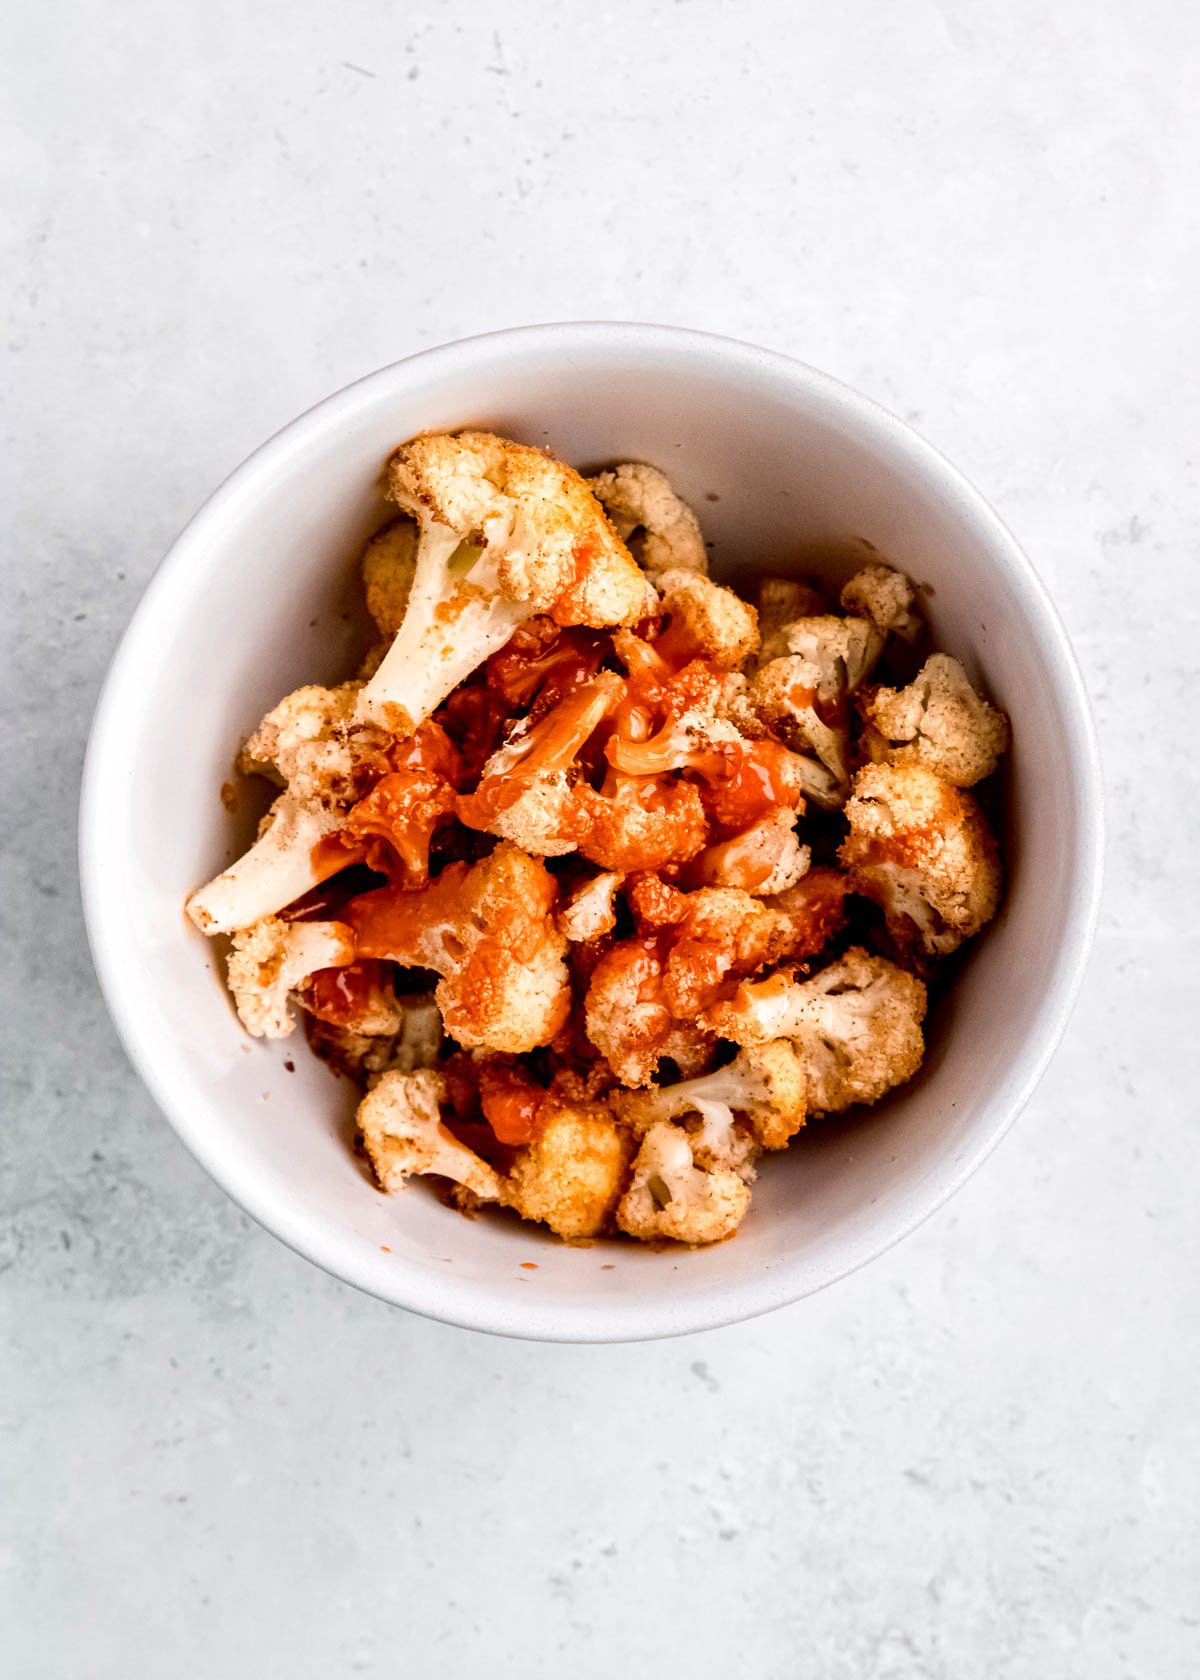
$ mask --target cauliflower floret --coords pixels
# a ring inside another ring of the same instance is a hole
[[[662,1058],[673,1059],[684,1073],[700,1073],[709,1063],[715,1041],[713,1035],[676,1018],[667,1000],[664,985],[665,959],[650,941],[621,941],[601,957],[591,976],[585,1000],[585,1030],[588,1038],[607,1060],[619,1082],[632,1087],[650,1085]]]
[[[828,615],[829,604],[820,592],[803,580],[779,577],[767,577],[759,584],[758,605],[758,623],[760,646],[757,663],[761,664],[788,652],[784,634],[792,623],[800,619]]]
[[[752,1142],[768,1150],[782,1149],[805,1122],[807,1091],[803,1067],[792,1045],[783,1039],[741,1049],[733,1061],[705,1076],[646,1091],[613,1093],[613,1105],[619,1117],[641,1134],[657,1121],[676,1121],[693,1114],[700,1117],[701,1127],[692,1133],[693,1152],[701,1165],[720,1164],[740,1167],[745,1159],[745,1146],[734,1131],[734,1115],[741,1119]]]
[[[570,943],[590,943],[611,932],[616,924],[617,895],[624,879],[621,873],[609,871],[598,873],[576,889],[558,911],[558,925]]]
[[[552,1097],[543,1104],[533,1140],[519,1149],[502,1183],[502,1199],[525,1219],[544,1222],[559,1236],[572,1241],[597,1236],[611,1225],[633,1152],[633,1140],[603,1103],[568,1103]]]
[[[615,639],[617,652],[631,669],[636,696],[618,710],[604,756],[621,775],[649,778],[687,769],[703,783],[703,803],[709,817],[724,831],[739,832],[780,805],[795,811],[801,806],[805,761],[776,741],[752,737],[741,725],[746,717],[744,677],[715,671],[706,661],[695,661],[675,672],[638,638],[622,631]],[[761,726],[751,720],[761,737]]]
[[[691,508],[677,496],[664,472],[643,463],[624,463],[589,480],[592,491],[605,508],[616,529],[651,578],[671,567],[701,574],[707,573],[707,556],[700,526]]]
[[[355,950],[352,930],[342,922],[285,922],[271,915],[234,934],[227,967],[228,981],[239,1016],[248,1032],[255,1037],[282,1038],[294,1032],[295,1022],[289,1008],[289,999],[315,971],[345,966],[354,960]]]
[[[483,1201],[497,1201],[502,1190],[495,1171],[453,1136],[441,1121],[441,1106],[447,1096],[444,1077],[430,1068],[409,1072],[391,1071],[384,1074],[358,1108],[357,1121],[365,1147],[383,1190],[393,1192],[402,1188],[411,1175],[433,1174],[451,1179]]]
[[[469,868],[465,863],[451,864],[423,890],[385,887],[353,899],[343,914],[354,932],[359,955],[430,969],[442,976],[436,994],[446,1032],[463,1046],[518,1054],[549,1043],[565,1022],[570,1008],[570,986],[565,960],[566,942],[552,920],[557,885],[542,863],[503,841],[489,857]]]
[[[885,564],[872,564],[858,572],[843,588],[840,598],[841,604],[846,611],[870,621],[881,635],[894,634],[908,642],[915,641],[923,626],[913,585],[906,575]]]
[[[921,1063],[925,1049],[921,1027],[927,1003],[923,982],[896,965],[857,947],[803,983],[784,971],[760,981],[743,983],[733,1000],[712,1011],[712,1025],[738,1044],[764,1044],[783,1037],[791,1040],[804,1068],[809,1115],[840,1111],[856,1103],[872,1103],[890,1089],[910,1079]]]
[[[385,766],[389,739],[384,732],[356,721],[355,710],[362,684],[350,682],[331,689],[309,684],[285,696],[265,717],[246,742],[238,759],[242,773],[263,775],[304,798],[322,803],[330,808],[346,808],[362,795]]]
[[[781,806],[741,833],[708,847],[693,859],[684,871],[684,884],[689,888],[705,886],[738,888],[761,896],[777,894],[795,885],[808,870],[811,860],[810,848],[800,843],[796,833],[796,813]]]
[[[848,786],[848,699],[869,674],[882,649],[882,638],[867,621],[828,616],[793,621],[781,635],[790,652],[763,665],[751,680],[746,697],[747,706],[781,740],[801,758],[804,792],[825,808],[837,808],[845,799]]]
[[[539,856],[560,856],[575,850],[589,827],[585,790],[578,784],[576,759],[584,744],[621,699],[625,686],[615,673],[602,673],[575,689],[535,723],[523,719],[505,743],[488,759],[475,792],[458,800],[458,816],[466,825],[502,836]]]
[[[542,452],[484,432],[420,436],[399,447],[387,466],[387,494],[420,525],[416,570],[404,619],[385,658],[360,695],[359,714],[402,735],[411,731],[466,677],[508,641],[519,624],[534,613],[547,611],[558,624],[600,627],[634,623],[655,606],[655,595],[578,473]]]
[[[707,1171],[696,1165],[691,1138],[681,1127],[661,1120],[650,1127],[635,1158],[631,1182],[617,1209],[617,1224],[622,1231],[641,1240],[669,1239],[695,1245],[717,1242],[733,1235],[749,1206],[750,1192],[742,1177],[732,1168],[719,1166]]]
[[[387,736],[354,720],[354,708],[359,685],[352,682],[332,689],[309,685],[291,693],[269,712],[244,746],[239,763],[243,771],[261,774],[287,787],[262,824],[257,841],[243,857],[189,897],[186,910],[208,936],[244,928],[284,908],[346,864],[345,854],[319,845],[343,827],[349,808],[387,767]]]
[[[656,653],[671,661],[701,657],[726,670],[735,670],[757,652],[759,644],[756,610],[728,589],[716,584],[699,572],[674,567],[658,576],[656,583],[667,620],[667,626],[653,646]]]
[[[382,634],[389,637],[395,634],[403,621],[416,570],[419,533],[416,523],[410,518],[403,517],[392,522],[370,540],[363,553],[361,567],[368,610]]]
[[[1009,743],[1007,715],[989,705],[972,687],[959,661],[945,654],[933,654],[910,685],[900,689],[879,688],[864,699],[863,710],[868,723],[886,740],[888,760],[897,763],[918,763],[957,787],[966,788],[991,775]]]
[[[890,930],[901,946],[917,938],[928,955],[945,955],[979,931],[995,914],[1001,897],[1001,871],[997,847],[975,798],[917,764],[871,764],[858,771],[845,812],[851,831],[838,852],[854,889],[881,905]]]
[[[670,776],[624,775],[610,767],[598,791],[583,783],[577,793],[587,822],[579,841],[580,854],[607,870],[622,872],[662,867],[694,857],[703,848],[709,832],[699,789]]]

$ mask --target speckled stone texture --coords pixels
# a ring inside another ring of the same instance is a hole
[[[371,5],[189,0],[167,9],[75,2],[10,8],[7,19],[5,492],[3,1006],[3,1646],[13,1680],[378,1675],[609,1679],[613,1672],[868,1680],[1166,1680],[1200,1673],[1197,987],[1197,644],[1199,19],[1179,0],[868,4]],[[418,1321],[351,1293],[252,1228],[188,1159],[126,1065],[94,985],[77,907],[74,826],[84,736],[106,662],[159,555],[202,498],[262,438],[330,389],[419,347],[507,323],[588,316],[676,321],[765,342],[833,371],[907,417],[984,488],[1035,558],[1073,633],[1097,707],[1112,807],[1104,923],[1081,1006],[1049,1076],[1008,1142],[953,1205],[892,1254],[821,1297],[762,1321],[676,1343],[603,1350],[501,1343]]]

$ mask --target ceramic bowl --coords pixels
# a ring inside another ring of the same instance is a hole
[[[92,950],[104,993],[132,1061],[187,1147],[236,1202],[277,1237],[333,1274],[389,1302],[451,1323],[523,1337],[601,1341],[656,1337],[718,1325],[773,1309],[841,1278],[905,1235],[956,1191],[990,1152],[1028,1099],[1064,1028],[1084,968],[1098,901],[1102,819],[1096,750],[1083,685],[1059,620],[1029,561],[987,503],[944,458],[897,419],[831,378],[773,352],[689,331],[622,324],[565,324],[517,329],[436,348],[386,368],[329,397],[259,448],[201,508],[161,564],[120,646],[94,719],[82,803],[81,872]],[[1015,742],[1000,790],[1009,885],[1002,914],[973,947],[949,995],[930,1017],[927,1066],[913,1084],[860,1117],[813,1126],[761,1172],[750,1213],[735,1240],[707,1250],[666,1252],[617,1241],[568,1248],[509,1215],[462,1218],[422,1184],[390,1199],[375,1189],[348,1145],[355,1092],[310,1055],[300,1033],[281,1043],[248,1040],[231,1011],[216,952],[183,917],[183,898],[244,846],[258,810],[227,810],[221,796],[238,742],[281,695],[300,684],[344,679],[365,644],[354,557],[387,514],[376,483],[385,455],[413,432],[472,425],[544,445],[584,469],[626,458],[659,464],[702,518],[717,577],[748,583],[758,571],[816,568],[838,582],[873,548],[922,584],[935,645],[958,656],[1012,718]]]

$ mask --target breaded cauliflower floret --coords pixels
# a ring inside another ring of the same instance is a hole
[[[413,519],[402,517],[392,522],[372,538],[363,552],[361,566],[367,607],[381,634],[389,637],[395,634],[403,621],[416,570],[419,530]]]
[[[908,642],[914,642],[924,626],[918,609],[915,589],[906,575],[885,564],[872,564],[861,570],[841,590],[840,602],[845,610],[870,621],[881,635],[893,634]]]
[[[721,1241],[734,1233],[749,1207],[750,1190],[734,1168],[719,1166],[707,1171],[696,1164],[691,1137],[679,1126],[661,1120],[650,1127],[635,1158],[631,1182],[616,1211],[620,1230],[640,1240],[671,1239],[696,1246]]]
[[[707,555],[700,526],[691,508],[676,495],[663,471],[643,463],[624,463],[589,480],[591,489],[605,508],[616,529],[650,577],[672,568],[703,574],[707,572]]]
[[[732,1001],[713,1010],[713,1022],[724,1035],[741,1044],[763,1044],[782,1037],[791,1040],[804,1068],[809,1114],[814,1115],[840,1111],[856,1103],[872,1103],[890,1089],[910,1079],[922,1062],[924,1047],[921,1025],[927,1004],[923,982],[896,965],[856,947],[805,982],[781,970],[760,981],[743,983]]]
[[[624,1185],[635,1143],[627,1130],[616,1123],[605,1103],[568,1103],[552,1097],[543,1105],[534,1139],[518,1151],[503,1181],[502,1199],[525,1219],[544,1222],[559,1236],[572,1241],[594,1237],[609,1228]]]
[[[497,1201],[502,1190],[496,1172],[451,1134],[441,1121],[441,1109],[447,1093],[444,1077],[430,1068],[410,1072],[391,1071],[384,1074],[358,1108],[357,1121],[367,1153],[383,1189],[392,1193],[402,1188],[411,1176],[432,1174],[452,1179],[482,1201]]]
[[[558,911],[558,925],[570,943],[592,943],[611,931],[616,923],[617,895],[624,879],[621,873],[609,871],[598,873],[575,889]]]
[[[704,658],[723,670],[735,670],[758,651],[759,641],[756,610],[727,589],[695,571],[674,567],[657,576],[657,587],[668,623],[653,649],[662,656],[674,659]]]
[[[569,977],[564,959],[567,943],[552,921],[557,887],[542,863],[503,841],[490,856],[470,868],[464,863],[451,864],[425,889],[382,888],[354,899],[344,911],[361,956],[392,960],[404,966],[430,968],[442,976],[436,994],[446,1032],[462,1046],[518,1054],[549,1043],[564,1024],[570,1007]]]
[[[579,785],[576,758],[588,739],[619,702],[625,686],[617,675],[606,671],[577,687],[535,723],[523,719],[502,746],[487,760],[476,790],[458,800],[458,814],[463,823],[512,841],[537,856],[560,856],[575,850],[590,826],[584,790]]]
[[[387,467],[386,494],[417,519],[420,529],[416,569],[405,616],[390,650],[360,696],[359,714],[402,735],[412,730],[466,677],[507,642],[518,625],[533,613],[546,612],[560,625],[608,626],[635,623],[656,605],[656,596],[578,473],[543,452],[481,431],[454,435],[429,435],[413,439],[396,450]]]
[[[824,808],[835,808],[843,802],[848,788],[848,700],[870,672],[882,649],[882,638],[867,621],[826,616],[794,621],[780,635],[789,652],[764,664],[750,680],[745,703],[762,722],[802,760],[804,792]]]
[[[917,938],[928,955],[945,955],[976,933],[995,915],[1001,897],[1001,871],[997,846],[972,795],[954,787],[918,764],[871,764],[858,771],[845,812],[850,832],[838,852],[854,889],[881,905],[892,934],[902,946]]]
[[[862,704],[867,721],[887,743],[887,758],[894,763],[918,763],[959,788],[968,788],[993,773],[1010,740],[1007,715],[989,705],[972,687],[960,662],[946,654],[932,654],[910,685],[900,689],[877,688]]]
[[[796,813],[781,806],[741,833],[708,847],[692,860],[685,871],[684,884],[689,887],[711,886],[737,888],[762,896],[780,893],[795,885],[808,870],[811,860],[810,848],[800,843],[796,833]]]
[[[252,1037],[282,1038],[294,1032],[295,1022],[289,1008],[290,998],[316,970],[346,966],[355,959],[353,931],[341,922],[285,922],[271,915],[234,934],[227,967],[228,982],[240,1019]]]
[[[805,1122],[807,1090],[803,1067],[792,1045],[783,1039],[741,1049],[733,1061],[705,1076],[645,1091],[614,1092],[612,1103],[619,1117],[641,1134],[659,1120],[677,1121],[696,1114],[702,1125],[692,1135],[693,1152],[701,1164],[741,1165],[746,1150],[734,1135],[734,1115],[744,1123],[746,1135],[757,1145],[768,1150],[782,1149]]]
[[[291,693],[269,712],[245,744],[238,764],[243,771],[261,774],[286,786],[261,828],[257,841],[243,857],[190,897],[186,906],[193,921],[210,936],[246,927],[281,910],[343,866],[346,859],[316,851],[320,843],[343,827],[349,809],[386,767],[387,736],[356,721],[354,713],[359,684],[349,683],[333,689],[309,685]]]

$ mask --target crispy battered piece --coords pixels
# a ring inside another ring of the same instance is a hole
[[[351,963],[356,952],[351,928],[337,921],[285,922],[271,915],[234,934],[226,976],[242,1023],[253,1037],[283,1038],[294,1032],[295,1021],[288,1004],[314,972]]]
[[[882,636],[894,635],[907,642],[915,642],[923,627],[914,587],[906,575],[885,564],[872,564],[861,570],[845,585],[840,595],[841,604],[845,610],[871,622]]]
[[[547,613],[560,625],[604,626],[634,623],[656,607],[656,596],[579,474],[545,453],[483,432],[466,431],[455,435],[427,435],[410,440],[393,454],[386,472],[386,493],[417,520],[420,530],[415,571],[404,618],[390,649],[359,697],[359,714],[402,735],[415,727],[470,674],[507,643],[518,625],[535,613]]]
[[[441,1121],[442,1106],[446,1099],[446,1082],[442,1074],[430,1068],[406,1073],[397,1071],[385,1072],[359,1106],[357,1120],[364,1145],[383,1190],[393,1192],[403,1188],[411,1176],[430,1174],[449,1178],[483,1201],[496,1201],[501,1196],[501,1183],[495,1171],[452,1135]]]
[[[370,540],[363,553],[361,565],[367,608],[384,637],[393,637],[403,621],[416,570],[419,531],[414,519],[403,517],[393,521]]]
[[[701,1077],[643,1091],[618,1091],[612,1097],[615,1113],[640,1135],[658,1121],[679,1121],[697,1117],[692,1132],[693,1153],[700,1165],[724,1164],[741,1170],[748,1157],[747,1143],[769,1150],[781,1149],[804,1124],[807,1104],[807,1083],[803,1066],[792,1044],[782,1039],[741,1049],[733,1061]]]
[[[671,568],[658,576],[657,586],[668,623],[653,647],[660,657],[676,660],[704,658],[721,670],[734,671],[756,654],[759,644],[756,610],[732,592],[693,570]]]
[[[552,1094],[543,1104],[534,1138],[518,1151],[502,1186],[502,1199],[525,1219],[544,1222],[559,1236],[570,1241],[591,1238],[610,1228],[635,1146],[630,1133],[616,1122],[606,1102],[570,1102]]]
[[[572,943],[594,942],[615,928],[617,896],[625,878],[619,872],[598,872],[574,890],[558,912],[558,924],[566,939]]]

